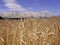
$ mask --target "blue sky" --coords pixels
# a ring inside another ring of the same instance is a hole
[[[0,11],[37,11],[35,12],[40,11],[48,11],[56,14],[60,14],[60,0],[0,0]]]

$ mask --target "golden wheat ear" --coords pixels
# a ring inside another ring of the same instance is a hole
[[[60,18],[56,19],[58,18],[46,18],[40,19],[42,18],[28,18],[30,19],[26,19],[22,20],[23,19],[19,20],[0,20],[0,45],[60,45],[60,20],[57,19],[60,19]]]

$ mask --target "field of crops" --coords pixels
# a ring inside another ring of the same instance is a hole
[[[4,20],[0,20],[0,45],[60,45],[60,17],[55,17],[57,18],[53,17],[51,18],[41,18],[43,19],[38,18],[40,19],[36,18],[37,19],[34,18],[22,20],[6,20],[8,19]]]

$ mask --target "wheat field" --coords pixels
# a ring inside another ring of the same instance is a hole
[[[34,18],[22,20],[0,20],[0,45],[60,45],[60,17],[58,18],[51,18],[37,19],[39,18],[34,19]]]

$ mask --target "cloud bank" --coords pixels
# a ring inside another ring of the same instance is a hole
[[[5,4],[3,5],[9,8],[9,10],[18,11],[25,11],[27,9],[24,8],[15,1],[17,0],[3,0]]]

